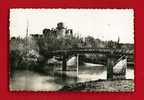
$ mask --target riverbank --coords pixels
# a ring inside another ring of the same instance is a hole
[[[134,80],[130,79],[125,79],[127,80],[99,80],[86,82],[78,83],[66,86],[65,86],[61,89],[59,90],[62,91],[80,91],[85,92],[89,91],[94,92],[94,91],[97,92],[103,92],[101,91],[105,92],[109,92],[107,91],[112,92],[133,92],[134,90]]]

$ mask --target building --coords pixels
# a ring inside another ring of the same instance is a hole
[[[68,36],[72,36],[73,34],[73,30],[71,29],[67,29],[64,24],[63,22],[59,22],[57,25],[56,30],[56,32],[58,36],[58,38]]]

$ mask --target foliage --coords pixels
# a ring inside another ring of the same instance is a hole
[[[86,36],[88,37],[83,38],[79,36],[73,35],[61,35],[57,33],[55,29],[49,30],[51,29],[44,29],[43,32],[43,34],[37,34],[27,37],[28,38],[12,37],[10,40],[10,52],[11,70],[12,74],[14,72],[12,71],[18,68],[23,69],[21,68],[26,68],[26,66],[30,66],[35,67],[33,66],[39,65],[43,66],[42,63],[43,65],[46,61],[47,60],[45,56],[47,55],[47,58],[51,58],[53,56],[47,54],[48,51],[59,50],[69,49],[86,48],[119,48],[133,50],[133,44],[120,44],[116,42],[112,41],[103,41],[99,39],[96,39],[91,36]],[[104,59],[105,56],[103,55],[95,55],[88,54],[84,56],[90,56],[87,58],[89,58],[94,61],[101,57],[102,58]],[[35,52],[32,57],[31,54],[28,52],[30,51],[34,51]],[[27,59],[28,58],[30,59]]]

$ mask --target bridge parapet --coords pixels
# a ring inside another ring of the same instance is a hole
[[[79,48],[77,49],[68,49],[60,50],[48,51],[47,53],[51,55],[56,55],[71,54],[76,54],[91,53],[95,53],[104,54],[117,56],[118,55],[128,55],[129,56],[134,54],[134,51],[132,50],[120,49],[116,49],[102,48],[97,48],[93,49],[92,47],[92,49],[88,48]]]

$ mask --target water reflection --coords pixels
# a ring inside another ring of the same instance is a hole
[[[68,71],[63,72],[62,70],[61,72],[61,67],[54,69],[49,72],[49,74],[45,75],[40,74],[35,72],[29,71],[16,71],[14,75],[14,78],[10,80],[10,89],[13,90],[23,90],[40,91],[55,91],[61,89],[64,85],[71,84],[78,82],[83,82],[92,80],[105,79],[106,79],[107,72],[106,71],[106,67],[102,66],[89,65],[85,64],[87,65],[79,66],[79,70],[78,72],[71,69],[75,69],[73,68],[68,68]],[[129,79],[134,79],[134,70],[129,68],[127,69],[126,78]]]

